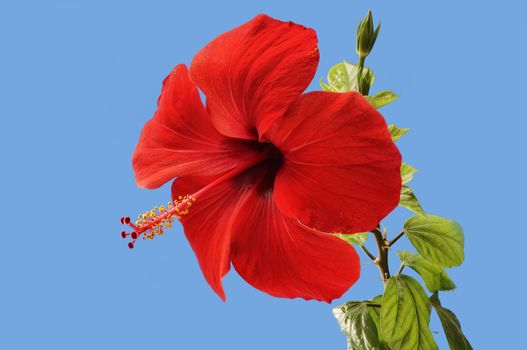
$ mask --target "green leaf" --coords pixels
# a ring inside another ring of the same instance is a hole
[[[390,124],[388,127],[389,130],[393,141],[395,142],[397,141],[405,134],[411,129],[407,128],[400,128],[394,125],[395,124]]]
[[[419,170],[410,165],[406,163],[402,163],[401,168],[401,172],[402,184],[406,184],[412,180],[414,175],[415,175],[418,171]]]
[[[425,213],[417,198],[410,187],[406,185],[403,185],[401,189],[400,201],[399,205],[404,207],[412,211],[417,214],[424,216],[425,216]]]
[[[379,343],[384,346],[385,346],[385,342],[380,331],[380,312],[381,308],[368,305],[368,310],[372,319],[374,322],[378,331],[378,335]],[[372,301],[369,302],[381,305],[382,301],[382,295],[380,295],[370,300]]]
[[[377,109],[378,109],[392,102],[400,96],[396,94],[389,90],[384,90],[372,96],[365,96],[366,99]]]
[[[464,236],[462,228],[457,222],[440,217],[431,215],[426,216],[415,216],[408,219],[405,223],[403,228],[409,240],[419,253],[426,259],[442,267],[460,266],[464,259]]]
[[[416,317],[415,312],[415,308],[410,291],[404,282],[397,275],[388,280],[383,297],[380,315],[380,322],[383,338],[388,342],[395,342],[405,337]]]
[[[452,311],[446,308],[442,307],[439,299],[437,293],[434,293],[430,298],[431,303],[438,315],[443,327],[450,349],[457,350],[471,350],[473,349],[471,345],[468,340],[463,333],[461,327],[460,322]]]
[[[368,237],[368,232],[361,232],[363,233],[347,234],[339,234],[341,233],[334,234],[338,237],[346,241],[351,244],[356,245],[361,245],[365,243],[367,241]]]
[[[331,86],[325,83],[321,77],[320,81],[320,85],[321,87],[324,91],[335,92],[336,92],[334,88]]]
[[[423,258],[421,255],[412,253],[407,251],[399,251],[397,253],[402,263],[416,271],[422,278],[427,288],[431,292],[435,292],[441,290],[451,290],[456,288],[455,284],[450,278],[443,268]]]
[[[429,300],[425,292],[419,283],[411,277],[406,275],[398,275],[391,278],[392,279],[398,279],[400,283],[404,285],[409,292],[412,305],[414,309],[415,317],[410,321],[411,325],[403,338],[395,342],[390,343],[390,349],[395,350],[437,350],[438,348],[434,340],[431,332],[429,328],[430,314],[431,310]],[[384,303],[381,307],[384,308]]]
[[[358,66],[346,61],[344,61],[335,65],[329,70],[327,78],[329,84],[325,84],[321,79],[320,85],[324,91],[340,92],[359,91],[358,80],[357,82]],[[363,76],[367,77],[373,84],[374,78],[373,72],[369,68],[365,67],[363,69]]]
[[[349,302],[333,309],[333,313],[339,324],[342,331],[348,339],[348,350],[380,350],[384,349],[383,345],[379,343],[379,338],[377,332],[377,328],[369,312],[368,307],[366,302]]]

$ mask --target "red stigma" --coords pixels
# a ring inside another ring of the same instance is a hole
[[[175,218],[179,219],[184,215],[188,214],[190,208],[196,200],[194,196],[187,195],[169,203],[166,208],[163,206],[155,208],[140,215],[138,219],[135,223],[132,223],[130,217],[122,217],[120,220],[121,224],[129,226],[132,230],[131,232],[121,231],[121,237],[125,238],[129,236],[132,240],[128,243],[128,248],[133,249],[135,243],[141,235],[143,235],[142,239],[152,239],[163,234],[164,230],[170,228],[172,225]]]

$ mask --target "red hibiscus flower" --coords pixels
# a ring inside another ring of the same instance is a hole
[[[139,186],[154,189],[171,180],[174,205],[144,214],[135,225],[124,219],[133,229],[131,246],[140,235],[149,238],[159,233],[177,217],[182,221],[185,234],[196,255],[205,278],[216,293],[225,300],[222,280],[232,265],[249,284],[273,296],[328,301],[341,296],[360,276],[359,258],[352,246],[328,232],[354,233],[371,230],[398,204],[401,185],[400,171],[401,157],[391,138],[383,117],[358,93],[303,92],[315,74],[319,58],[316,33],[311,29],[289,22],[282,22],[260,14],[252,20],[214,39],[195,56],[188,71],[185,65],[178,65],[164,81],[157,112],[144,127],[133,157],[135,176]],[[206,95],[206,109],[201,103],[198,87]]]

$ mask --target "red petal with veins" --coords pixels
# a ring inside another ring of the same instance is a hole
[[[357,254],[351,245],[339,238],[307,227],[280,212],[272,196],[259,193],[253,190],[248,193],[236,220],[236,234],[233,245],[232,262],[238,273],[250,284],[256,288],[276,297],[292,298],[299,297],[309,300],[313,299],[328,302],[339,297],[353,285],[360,275],[360,262]]]
[[[179,177],[172,182],[171,188],[172,198],[176,199],[180,196],[190,195],[198,191],[203,188],[208,184],[209,184],[217,178],[217,176],[186,176],[182,177]]]
[[[257,166],[241,175],[207,190],[198,199],[192,207],[189,215],[182,218],[185,233],[197,257],[204,276],[215,292],[225,301],[225,295],[221,282],[222,278],[229,270],[231,260],[239,273],[245,280],[256,288],[277,297],[313,299],[329,302],[339,297],[358,279],[360,271],[359,258],[352,246],[337,237],[311,229],[282,214],[275,204],[272,195],[272,189],[261,185],[268,180],[269,171],[263,166]],[[173,196],[179,196],[179,192],[199,187],[198,183],[203,179],[176,179],[173,188]]]
[[[401,186],[400,170],[401,162],[400,153],[392,141],[384,118],[358,93],[346,93],[312,92],[301,96],[291,107],[284,117],[276,120],[265,136],[284,153],[284,162],[276,177],[274,194],[278,207],[289,216],[297,218],[306,225],[328,232],[359,232],[368,231],[376,227],[382,219],[398,205]]]
[[[246,151],[229,141],[215,129],[211,123],[210,118],[202,103],[197,89],[194,83],[190,80],[188,71],[185,65],[178,65],[164,81],[161,95],[158,101],[158,109],[153,118],[147,122],[142,131],[140,139],[134,153],[132,161],[137,183],[140,187],[155,188],[178,176],[190,175],[212,175],[222,173],[236,166]]]
[[[185,234],[196,256],[205,279],[216,293],[225,301],[226,297],[221,281],[230,269],[230,252],[233,223],[237,213],[238,203],[243,200],[244,188],[234,187],[228,183],[224,183],[212,188],[199,197],[190,210],[190,214],[179,219],[183,225]],[[194,189],[200,181],[193,178],[181,178],[175,180],[172,187],[172,193],[174,200],[182,193],[178,192]]]
[[[315,31],[290,22],[281,22],[265,15],[259,15],[250,21],[216,38],[203,48],[194,58],[189,69],[192,79],[206,95],[208,108],[215,126],[222,134],[237,138],[255,139],[262,134],[273,120],[282,115],[293,101],[304,91],[311,81],[318,65],[319,56]]]

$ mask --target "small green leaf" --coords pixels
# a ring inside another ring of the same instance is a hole
[[[400,128],[394,125],[395,124],[390,124],[388,127],[389,130],[393,141],[395,142],[397,141],[405,134],[411,129],[407,128]]]
[[[365,97],[374,107],[374,108],[378,109],[392,102],[400,96],[396,94],[389,90],[384,90],[372,96],[365,96]]]
[[[321,79],[321,86],[324,91],[340,92],[359,91],[358,80],[357,82],[358,66],[346,61],[344,61],[335,65],[329,70],[327,79],[329,84],[325,84]],[[373,72],[369,68],[365,67],[363,69],[363,76],[367,78],[373,85],[374,77]]]
[[[401,172],[402,184],[406,184],[412,180],[414,175],[415,175],[418,171],[419,170],[410,165],[406,163],[402,163],[401,168]]]
[[[417,214],[424,216],[425,216],[425,213],[417,198],[410,187],[406,185],[403,185],[401,189],[400,201],[399,205],[404,207],[412,211]]]
[[[473,349],[467,338],[465,336],[462,331],[460,323],[455,314],[450,310],[441,306],[437,293],[434,293],[430,298],[431,303],[438,315],[443,327],[450,349],[461,350],[471,350]]]
[[[320,81],[320,85],[321,87],[324,91],[335,92],[336,92],[334,88],[331,86],[325,83],[321,77]]]
[[[411,326],[416,316],[411,293],[407,286],[397,275],[388,280],[382,301],[382,305],[380,315],[380,322],[383,338],[388,342],[394,342],[404,338]]]
[[[425,216],[415,216],[408,219],[404,225],[404,231],[411,243],[424,258],[442,267],[460,266],[464,259],[464,236],[462,228],[457,222],[440,217],[431,215]]]
[[[351,244],[356,245],[361,245],[365,243],[367,241],[368,237],[368,232],[361,232],[363,233],[347,234],[339,234],[341,233],[334,234],[338,237],[346,241]]]
[[[369,312],[368,307],[366,302],[349,302],[333,309],[333,313],[343,332],[348,339],[348,350],[381,350],[385,348],[379,343],[379,338],[377,332],[377,328]]]
[[[430,314],[431,310],[429,300],[425,292],[418,281],[407,275],[399,275],[391,278],[395,278],[400,280],[400,283],[405,285],[409,292],[414,310],[415,317],[411,320],[411,324],[409,329],[403,338],[395,342],[390,343],[390,349],[395,350],[437,350],[438,348],[434,340],[431,332],[429,328]]]
[[[422,278],[426,285],[427,289],[431,292],[435,292],[441,290],[451,290],[456,288],[455,284],[450,278],[443,268],[425,259],[420,255],[405,251],[397,252],[402,263],[416,271]]]

